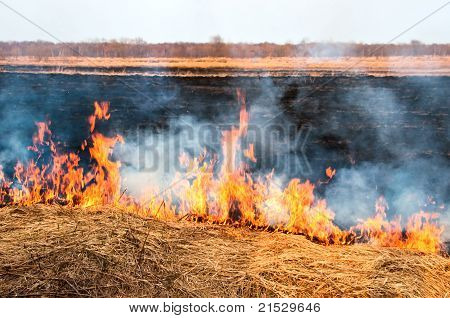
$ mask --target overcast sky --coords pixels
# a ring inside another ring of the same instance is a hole
[[[25,16],[63,41],[77,41],[101,39],[141,38],[148,42],[175,42],[179,41],[200,42],[209,41],[212,36],[219,34],[228,42],[262,42],[266,41],[279,43],[307,41],[344,41],[378,43],[388,41],[448,1],[436,0],[414,0],[404,1],[384,0],[372,1],[350,0],[338,1],[332,0],[299,1],[278,0],[274,1],[252,0],[160,0],[99,0],[95,1],[81,0],[0,0],[0,41],[18,40],[53,40],[43,32],[3,6],[1,2],[8,4]],[[394,42],[406,43],[414,39],[427,43],[450,43],[450,38],[450,4]]]

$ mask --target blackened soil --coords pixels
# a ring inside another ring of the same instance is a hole
[[[273,78],[202,78],[118,76],[0,73],[0,96],[1,132],[0,151],[9,150],[20,143],[28,144],[35,129],[34,121],[50,120],[52,129],[67,147],[77,149],[81,142],[88,134],[86,117],[92,112],[92,105],[95,100],[103,100],[111,102],[111,121],[100,125],[99,129],[120,133],[126,136],[136,135],[139,127],[162,131],[173,125],[188,125],[208,122],[214,125],[238,123],[239,107],[236,97],[236,88],[245,89],[248,108],[252,111],[251,121],[261,128],[261,137],[256,139],[256,156],[262,159],[255,165],[254,169],[268,169],[281,163],[270,159],[273,152],[293,154],[302,158],[304,166],[318,167],[321,174],[326,166],[342,167],[356,165],[366,162],[397,162],[420,159],[438,159],[448,163],[449,155],[449,124],[450,77],[295,77]],[[288,137],[290,143],[286,145],[286,140],[270,140],[266,133],[279,130]],[[304,169],[293,173],[307,174]],[[299,130],[303,135],[296,140]],[[3,154],[3,160],[11,158]]]

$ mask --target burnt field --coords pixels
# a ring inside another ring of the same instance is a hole
[[[82,127],[73,127],[74,123],[80,125],[90,113],[94,101],[109,101],[114,118],[106,128],[122,133],[131,132],[141,125],[164,129],[172,119],[188,115],[200,121],[221,124],[233,123],[237,117],[235,89],[240,88],[245,90],[249,109],[258,108],[258,113],[253,119],[269,127],[288,122],[299,127],[310,126],[312,130],[307,143],[322,146],[328,153],[327,158],[316,158],[311,152],[311,159],[329,161],[341,165],[370,161],[388,162],[396,159],[448,157],[448,122],[450,90],[450,77],[336,77],[232,78],[194,78],[123,76],[100,76],[2,73],[0,77],[0,109],[3,120],[18,121],[23,125],[13,127],[30,137],[34,129],[34,122],[49,119],[57,136],[70,137],[67,141],[69,146],[78,147],[84,133]],[[386,144],[394,144],[405,151],[392,153]],[[2,134],[7,135],[7,127],[2,126]]]
[[[339,224],[351,223],[362,214],[371,215],[376,197],[381,194],[387,197],[393,214],[408,214],[422,208],[425,204],[442,213],[444,224],[448,218],[449,180],[448,176],[449,156],[449,132],[448,121],[450,90],[450,77],[371,77],[367,76],[339,77],[264,77],[230,78],[117,76],[0,73],[0,104],[1,120],[0,161],[6,174],[12,172],[13,162],[27,156],[26,146],[30,145],[36,121],[49,120],[54,134],[63,146],[76,150],[89,133],[86,119],[91,112],[94,101],[110,101],[111,119],[100,127],[104,132],[122,134],[126,141],[136,142],[141,131],[160,133],[170,130],[181,131],[190,125],[200,129],[208,122],[213,141],[220,135],[221,127],[239,122],[236,88],[244,90],[252,122],[258,129],[254,142],[257,161],[250,168],[255,171],[269,172],[273,168],[287,177],[309,178],[314,181],[320,179],[328,165],[337,168],[338,176],[328,185],[318,184],[317,189],[337,212],[336,219]],[[214,152],[219,146],[211,141],[206,144],[200,141],[198,146],[206,146]],[[277,132],[283,136],[269,140],[265,132]]]

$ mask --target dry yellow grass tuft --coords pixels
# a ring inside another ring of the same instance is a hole
[[[322,246],[311,242],[301,236],[280,233],[258,232],[247,229],[196,223],[186,221],[174,222],[162,222],[138,217],[110,207],[84,209],[50,206],[8,207],[0,209],[0,296],[19,297],[270,297],[450,297],[450,259],[442,256],[425,254],[404,250],[372,247],[365,245],[343,246]]]
[[[450,56],[399,56],[377,57],[352,57],[330,58],[298,57],[235,58],[226,57],[222,58],[213,57],[197,58],[113,58],[69,57],[49,57],[44,59],[30,56],[22,56],[20,57],[12,57],[0,58],[0,72],[2,66],[38,66],[55,67],[55,69],[46,71],[52,73],[72,73],[76,71],[70,68],[84,67],[91,68],[124,68],[128,67],[143,68],[161,68],[173,71],[172,76],[195,76],[189,69],[204,70],[210,70],[209,75],[213,76],[218,70],[227,71],[231,74],[237,70],[254,71],[268,71],[265,76],[274,75],[281,71],[288,72],[304,72],[304,75],[317,76],[330,73],[335,74],[345,73],[363,74],[377,76],[406,76],[423,75],[448,76],[450,72]],[[119,71],[109,75],[122,75]],[[205,72],[200,74],[205,77]],[[260,76],[265,74],[256,73]],[[93,72],[100,72],[98,69]]]

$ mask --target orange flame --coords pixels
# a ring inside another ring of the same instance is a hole
[[[253,162],[257,162],[257,160],[254,153],[254,144],[249,144],[248,148],[244,150],[244,156]]]
[[[326,170],[326,176],[330,179],[332,179],[336,173],[336,170],[331,168],[332,167],[328,167]]]
[[[95,129],[96,119],[100,119],[109,120],[110,116],[109,112],[108,114],[109,108],[109,102],[102,102],[98,103],[96,100],[94,103],[94,114],[88,117],[88,121],[90,126],[90,130],[91,134]]]
[[[386,211],[388,207],[385,198],[381,197],[377,200],[376,207],[376,212],[375,216],[364,221],[352,228],[353,233],[359,233],[360,237],[377,245],[382,246],[405,248],[414,249],[427,252],[438,252],[441,247],[440,237],[444,230],[444,228],[435,222],[438,218],[437,213],[427,213],[422,211],[411,216],[410,217],[404,230],[402,229],[400,217],[396,217],[394,220],[389,222],[386,218]]]

